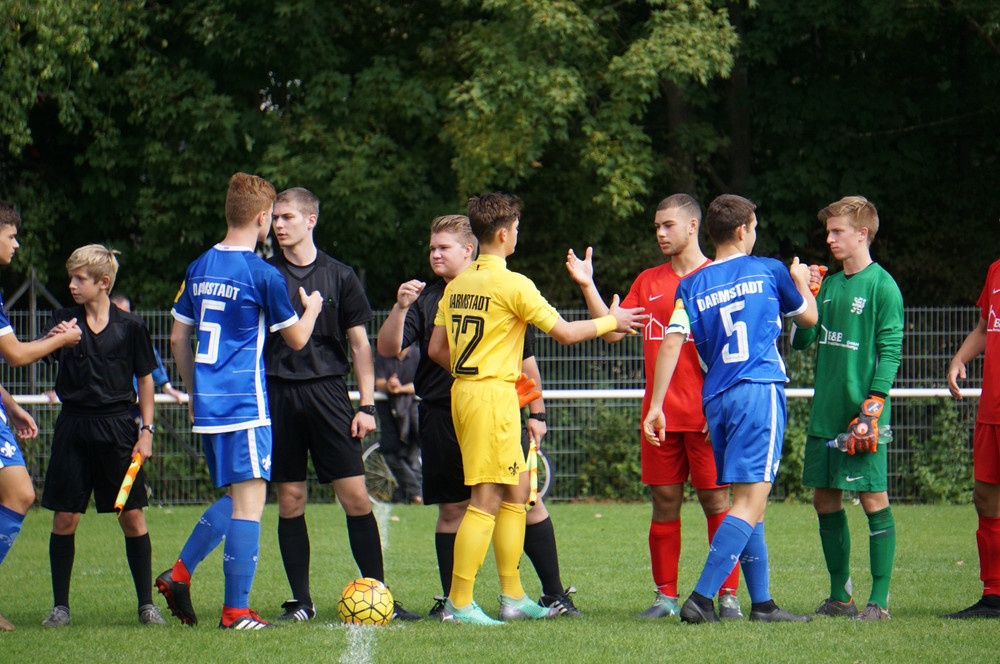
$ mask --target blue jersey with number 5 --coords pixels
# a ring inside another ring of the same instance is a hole
[[[702,401],[707,402],[729,387],[742,381],[759,382],[784,382],[788,379],[776,342],[782,330],[782,316],[793,316],[805,311],[807,303],[797,289],[785,265],[774,259],[754,256],[736,255],[709,264],[682,280],[677,288],[675,310],[667,332],[691,333],[705,376]]]
[[[192,432],[215,433],[241,430],[270,424],[266,392],[263,353],[267,330],[274,332],[294,324],[299,319],[289,297],[285,280],[278,270],[264,261],[248,248],[217,245],[190,264],[171,313],[177,321],[194,327],[196,335],[194,386],[187,386],[193,400],[194,422]]]

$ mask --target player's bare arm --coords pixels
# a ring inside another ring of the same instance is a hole
[[[545,422],[541,420],[528,417],[526,425],[530,438],[535,441],[536,445],[541,448],[542,439],[547,432],[547,426]],[[541,390],[541,378],[536,358],[532,356],[523,360],[522,365],[522,372],[526,375],[529,380],[534,381],[536,389]],[[539,396],[528,404],[529,414],[545,414],[545,405],[543,397]]]
[[[16,401],[7,391],[7,390],[0,385],[0,397],[7,415],[8,423],[17,436],[24,439],[31,439],[37,437],[39,432],[37,424],[32,416],[23,408]]]
[[[806,264],[800,263],[799,259],[795,256],[789,269],[790,275],[797,289],[806,301],[808,307],[804,312],[792,317],[797,326],[804,328],[812,328],[818,321],[818,311],[815,298],[810,287],[811,276],[809,268]]]
[[[589,246],[585,252],[585,257],[581,260],[572,249],[568,250],[566,265],[571,277],[580,287],[590,314],[595,319],[609,314],[609,310],[600,295],[593,278],[594,273],[592,260],[593,248]],[[602,336],[607,343],[615,343],[624,338],[625,334],[617,332],[611,332]]]
[[[300,287],[299,294],[304,308],[304,312],[298,321],[294,324],[280,330],[281,338],[294,350],[299,350],[307,344],[312,334],[316,320],[322,308],[322,295],[317,291],[307,294],[304,288]]]
[[[987,321],[981,317],[975,329],[967,336],[962,345],[951,360],[947,376],[949,389],[953,398],[960,400],[962,397],[957,379],[965,380],[967,376],[966,365],[985,351],[987,332]]]
[[[171,351],[182,380],[184,384],[190,392],[194,392],[194,356],[191,344],[191,335],[193,331],[193,326],[183,323],[175,319],[172,328],[170,339]],[[188,405],[189,417],[192,422],[194,421],[193,410],[193,400],[189,400]]]
[[[402,339],[405,320],[409,307],[414,303],[426,284],[418,280],[410,280],[400,285],[397,294],[397,300],[380,329],[377,338],[377,352],[384,357],[390,357],[399,353],[402,347]]]
[[[137,378],[138,405],[143,425],[152,425],[154,416],[154,404],[155,386],[151,373]],[[140,429],[138,438],[132,450],[132,454],[141,453],[143,462],[152,456],[152,432],[147,429]]]
[[[624,309],[619,306],[619,298],[616,293],[613,298],[609,313],[604,317],[589,320],[569,322],[560,318],[548,334],[562,345],[570,345],[601,336],[606,333],[604,318],[614,317],[614,327],[609,331],[616,331],[624,334],[634,330],[638,331],[642,328],[649,316],[642,313],[645,309],[641,307]]]
[[[665,438],[665,417],[662,411],[662,404],[665,398],[673,374],[676,368],[683,344],[686,340],[686,333],[680,332],[671,332],[666,334],[657,354],[656,362],[652,384],[651,404],[643,423],[643,431],[645,439],[653,445],[659,446]]]
[[[365,327],[359,325],[347,329],[347,335],[352,354],[354,371],[358,382],[361,406],[374,406],[374,397],[375,377],[372,351]],[[352,437],[362,439],[376,427],[375,418],[371,415],[358,411],[352,420],[351,431]]]
[[[60,348],[74,346],[79,342],[82,335],[82,331],[73,318],[61,327],[57,326],[44,337],[30,342],[20,342],[14,334],[7,334],[0,337],[0,354],[9,365],[17,367],[26,365],[38,360]]]
[[[434,361],[447,371],[451,372],[450,359],[450,354],[446,329],[441,326],[435,326],[428,344],[428,356]]]

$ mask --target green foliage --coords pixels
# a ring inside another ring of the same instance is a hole
[[[812,400],[803,398],[787,399],[787,420],[781,460],[777,477],[772,492],[773,497],[789,500],[804,501],[811,500],[812,490],[802,484],[805,444]],[[814,383],[815,357],[815,350],[811,348],[804,352],[790,351],[783,353],[790,387],[812,387]]]
[[[944,398],[935,400],[933,425],[931,434],[911,437],[909,443],[913,451],[909,476],[913,494],[920,500],[934,503],[941,502],[967,504],[972,503],[973,469],[970,433],[973,423],[960,418],[954,400]]]
[[[637,404],[630,408],[610,407],[597,401],[592,407],[582,408],[576,411],[580,421],[573,424],[588,433],[580,438],[581,461],[579,465],[578,492],[579,497],[603,500],[636,501],[648,499],[648,491],[641,482],[641,469],[636,424],[639,420],[639,408]]]
[[[468,195],[491,189],[511,189],[524,199],[523,240],[511,266],[529,275],[556,305],[577,304],[580,296],[560,268],[569,245],[598,247],[598,282],[605,292],[625,292],[638,269],[661,260],[650,231],[651,209],[664,196],[683,189],[707,201],[723,191],[748,195],[760,204],[760,252],[829,262],[815,211],[844,194],[863,192],[877,204],[883,221],[873,253],[898,279],[908,304],[971,303],[996,247],[993,175],[1000,165],[1000,109],[992,92],[1000,86],[1000,14],[995,3],[972,0],[868,3],[688,0],[607,3],[594,0],[467,0],[325,3],[308,0],[185,0],[169,3],[0,0],[0,195],[17,203],[25,220],[22,255],[0,280],[9,290],[33,265],[61,298],[65,258],[80,244],[106,241],[122,251],[119,285],[143,308],[166,308],[189,261],[223,235],[222,201],[228,176],[239,170],[265,174],[280,187],[306,185],[325,203],[316,236],[321,248],[359,269],[374,305],[389,307],[400,281],[429,275],[425,252],[429,219],[461,210]],[[927,223],[928,216],[945,207],[949,223]]]

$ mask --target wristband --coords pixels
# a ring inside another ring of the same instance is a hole
[[[617,329],[618,322],[614,315],[609,314],[607,315],[593,320],[597,329],[596,337],[601,337],[608,333],[613,332]]]
[[[545,424],[546,420],[546,412],[538,412],[536,413],[529,413],[528,418],[530,419],[534,419]]]
[[[376,414],[376,407],[373,405],[363,405],[358,407],[358,412],[366,414],[374,417]]]

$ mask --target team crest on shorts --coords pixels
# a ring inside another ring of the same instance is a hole
[[[13,458],[13,457],[17,450],[9,441],[5,441],[3,445],[4,446],[0,446],[0,455],[1,455],[7,458]]]
[[[512,476],[514,476],[518,475],[520,471],[518,463],[515,461],[512,465],[508,467],[508,470]]]
[[[266,455],[268,456],[263,457],[261,461],[261,466],[263,470],[268,471],[270,467],[271,463],[271,455]]]

